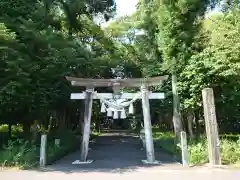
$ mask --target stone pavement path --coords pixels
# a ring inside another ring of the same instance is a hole
[[[156,166],[147,166],[142,164],[140,160],[145,159],[145,152],[140,150],[140,144],[137,138],[123,134],[121,135],[112,133],[97,138],[96,142],[91,144],[92,149],[89,153],[89,158],[94,160],[93,164],[85,165],[71,165],[72,162],[78,159],[80,153],[79,151],[68,156],[59,161],[54,164],[43,169],[39,169],[26,171],[0,171],[0,180],[8,180],[12,179],[31,180],[75,180],[83,179],[94,180],[144,180],[188,180],[210,180],[214,179],[219,180],[240,180],[240,170],[220,169],[205,167],[201,167],[183,168],[180,164],[175,161],[168,155],[163,152],[156,152],[156,159],[161,161],[163,164]]]
[[[146,159],[146,154],[144,150],[141,150],[141,146],[140,141],[138,137],[134,137],[133,134],[121,133],[106,133],[96,139],[96,142],[90,143],[90,149],[88,159],[94,160],[92,164],[76,165],[72,165],[72,161],[79,160],[80,154],[80,150],[64,158],[52,165],[48,167],[48,168],[60,171],[67,172],[101,172],[115,172],[132,171],[135,169],[142,167],[154,167],[147,165],[143,165],[141,161],[142,160]],[[180,166],[178,162],[175,161],[172,157],[167,154],[162,152],[156,151],[155,153],[156,159],[162,163],[159,165],[155,165],[158,166],[169,165]]]

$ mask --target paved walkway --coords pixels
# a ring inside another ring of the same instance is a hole
[[[89,158],[94,160],[93,164],[85,165],[72,165],[71,163],[79,158],[81,152],[77,152],[66,157],[52,165],[40,170],[20,171],[0,171],[0,179],[3,180],[15,179],[28,180],[40,180],[44,179],[49,180],[77,180],[81,179],[96,180],[149,180],[177,180],[210,180],[214,179],[219,180],[240,180],[240,170],[220,169],[206,167],[184,168],[168,155],[163,152],[156,152],[156,159],[161,161],[163,164],[156,166],[147,166],[142,164],[140,160],[145,159],[145,152],[139,149],[141,148],[138,139],[131,136],[124,135],[120,136],[117,134],[108,134],[98,138],[95,143],[90,144],[92,149],[89,153]]]
[[[88,159],[90,160],[94,160],[94,162],[90,164],[78,165],[72,165],[72,161],[79,160],[80,154],[80,150],[64,158],[57,162],[53,165],[49,166],[48,168],[60,171],[67,172],[112,172],[119,172],[132,171],[141,167],[154,167],[149,165],[145,165],[140,161],[146,159],[146,153],[141,147],[140,141],[138,137],[134,137],[132,134],[120,133],[122,134],[114,133],[106,133],[96,139],[96,141],[90,144],[90,149]],[[167,154],[162,152],[156,151],[155,153],[156,159],[162,163],[159,165],[154,165],[157,166],[169,165],[180,166],[178,162],[175,161],[172,157]]]

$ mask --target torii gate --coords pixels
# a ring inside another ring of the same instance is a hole
[[[92,105],[93,99],[100,99],[101,102],[106,104],[108,107],[112,107],[116,109],[116,111],[122,111],[123,108],[129,105],[137,99],[142,99],[142,105],[144,121],[144,126],[146,145],[146,153],[147,159],[144,163],[152,164],[156,164],[157,162],[155,159],[154,151],[154,147],[152,135],[152,129],[150,113],[149,99],[164,99],[164,93],[153,93],[148,91],[148,86],[155,86],[160,85],[162,81],[167,80],[168,76],[157,76],[159,77],[145,78],[141,78],[119,79],[93,79],[70,77],[66,77],[67,80],[70,81],[73,86],[86,86],[86,91],[82,93],[71,93],[71,99],[85,99],[84,125],[84,130],[82,139],[80,163],[86,163],[87,161],[88,150],[90,133],[91,120],[92,110]],[[94,92],[95,87],[113,87],[113,93],[100,93]],[[124,87],[131,87],[140,88],[140,92],[136,93],[121,93],[120,89]],[[131,99],[131,101],[125,102],[118,104],[113,104],[107,100],[114,98],[118,99]],[[112,108],[108,108],[109,111]]]

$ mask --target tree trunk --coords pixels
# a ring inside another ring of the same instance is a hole
[[[96,127],[95,128],[97,129],[95,129],[99,134],[100,132],[100,115],[99,115],[96,120]]]
[[[12,124],[10,124],[12,123],[8,124],[8,129],[9,139],[11,139],[12,135]]]
[[[39,122],[35,121],[31,128],[32,133],[31,131],[32,137],[32,142],[34,145],[37,141],[38,137],[38,123]]]
[[[193,128],[193,122],[194,118],[193,113],[192,111],[188,111],[187,114],[187,122],[188,132],[191,139],[195,138],[194,137]]]
[[[196,128],[196,134],[195,132],[197,139],[200,135],[200,130],[199,117],[199,112],[200,111],[196,110],[194,112],[194,121]]]
[[[172,74],[172,85],[173,101],[173,121],[174,129],[176,136],[177,143],[179,143],[180,142],[181,134],[180,134],[183,129],[182,120],[181,122],[180,108],[180,104],[179,97],[177,89],[177,78],[176,74]]]
[[[67,112],[66,115],[66,121],[65,119],[66,123],[66,127],[69,129],[70,128],[71,130],[71,123],[70,119],[71,121],[71,116],[69,112]]]
[[[59,121],[59,125],[58,128],[60,131],[64,129],[66,124],[66,109],[65,109],[61,112],[63,113],[60,113]]]
[[[158,122],[158,127],[161,128],[163,127],[163,118],[162,114],[158,114],[158,119],[157,117],[158,121],[157,124]]]
[[[51,114],[50,115],[48,118],[49,118],[48,128],[48,132],[50,132],[53,126],[53,118]]]
[[[31,138],[29,137],[31,126],[31,122],[27,121],[29,122],[25,122],[23,125],[23,127],[24,137],[27,139]]]

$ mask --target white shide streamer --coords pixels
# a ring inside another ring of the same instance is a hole
[[[104,103],[110,107],[112,107],[116,109],[121,109],[127,107],[134,102],[142,95],[141,92],[136,93],[136,94],[133,98],[133,99],[129,101],[121,102],[121,103],[117,105],[106,99],[102,96],[96,92],[94,92],[94,95],[100,99],[100,101]]]

